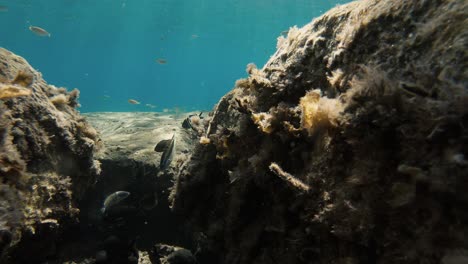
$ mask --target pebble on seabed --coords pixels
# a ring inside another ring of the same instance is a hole
[[[106,261],[107,259],[107,252],[105,250],[101,250],[96,253],[96,263],[101,263]]]

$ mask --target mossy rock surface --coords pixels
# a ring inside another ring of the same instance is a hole
[[[217,106],[207,134],[210,144],[196,147],[189,164],[181,170],[172,202],[174,210],[186,216],[186,224],[196,231],[192,240],[199,246],[198,259],[223,263],[438,263],[463,256],[467,249],[468,217],[464,209],[468,204],[467,186],[468,112],[468,57],[466,51],[468,32],[466,21],[468,6],[467,1],[396,1],[363,0],[336,7],[302,28],[291,27],[286,37],[279,37],[276,52],[261,70],[251,64],[247,66],[248,78],[236,82],[236,87],[222,98]]]
[[[100,165],[94,158],[94,152],[99,146],[99,136],[75,108],[78,104],[77,99],[79,93],[76,89],[70,92],[63,88],[58,88],[45,82],[41,74],[32,68],[25,59],[6,50],[0,48],[0,87],[15,87],[19,92],[13,97],[11,93],[0,101],[0,229],[12,232],[12,240],[10,244],[1,247],[3,263],[36,263],[55,253],[57,245],[55,239],[59,238],[62,231],[71,225],[77,223],[79,210],[76,204],[82,199],[85,192],[94,182]],[[53,100],[59,96],[61,100]]]

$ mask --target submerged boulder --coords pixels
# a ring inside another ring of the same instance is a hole
[[[40,73],[35,70],[21,57],[0,48],[0,225],[2,235],[0,249],[0,262],[35,263],[55,254],[56,247],[55,240],[66,227],[76,222],[79,211],[77,204],[83,197],[85,190],[95,183],[95,178],[99,171],[99,163],[92,157],[100,141],[97,133],[75,109],[78,104],[77,100],[79,93],[77,89],[69,92],[64,88],[58,88],[45,82]],[[6,243],[4,238],[6,233],[11,233],[11,243]]]
[[[194,264],[198,262],[195,257],[190,250],[185,249],[180,247],[163,244],[156,244],[153,248],[150,256],[152,263],[157,264]]]
[[[336,7],[302,28],[291,27],[286,37],[279,37],[276,52],[261,70],[250,63],[247,68],[248,78],[237,81],[234,89],[219,101],[202,143],[196,146],[190,161],[181,169],[171,197],[173,209],[185,217],[187,226],[194,231],[193,243],[197,249],[197,259],[203,263],[438,263],[458,257],[466,260],[468,225],[468,191],[468,151],[468,55],[467,1],[442,0],[431,1],[363,0]]]

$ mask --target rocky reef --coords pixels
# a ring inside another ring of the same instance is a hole
[[[0,48],[0,263],[206,263],[337,263],[463,263],[468,261],[468,177],[468,55],[468,2],[447,0],[387,1],[363,0],[336,7],[302,28],[292,27],[286,35],[278,38],[277,51],[261,70],[253,64],[247,65],[248,77],[237,81],[234,88],[220,100],[211,115],[176,116],[160,113],[92,113],[81,116],[76,110],[79,92],[49,85],[23,58]],[[155,144],[173,136],[177,139],[174,158],[168,168],[161,169],[159,162],[164,152],[155,152]],[[103,212],[101,208],[106,197],[117,191],[126,191],[130,194],[119,205]]]
[[[77,204],[82,198],[87,189],[95,183],[95,178],[100,169],[99,162],[92,157],[99,144],[100,140],[96,131],[76,112],[78,90],[69,91],[46,83],[39,72],[35,71],[23,58],[4,49],[0,49],[0,218],[0,259],[2,263],[34,263],[47,260],[49,256],[55,255],[56,243],[63,230],[77,222],[79,210]]]
[[[458,263],[468,261],[468,191],[468,160],[468,64],[467,48],[468,44],[467,2],[446,0],[390,1],[363,0],[336,7],[302,28],[291,27],[286,37],[279,37],[276,52],[261,70],[252,64],[247,66],[248,78],[237,81],[233,90],[223,97],[216,107],[205,136],[181,170],[171,197],[172,209],[185,217],[185,226],[193,231],[192,246],[200,263]]]

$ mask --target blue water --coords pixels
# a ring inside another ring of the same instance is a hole
[[[0,12],[0,46],[26,58],[32,66],[41,72],[48,83],[71,89],[77,87],[80,91],[81,112],[108,111],[159,111],[176,107],[183,110],[210,109],[227,92],[233,87],[235,80],[246,76],[245,67],[250,61],[261,67],[275,51],[277,38],[281,32],[294,25],[303,26],[336,5],[350,1],[342,0],[144,0],[0,0],[0,5],[8,7],[8,11]],[[31,25],[42,27],[51,33],[51,37],[39,37],[27,29]],[[128,104],[128,98],[140,101],[140,105]],[[167,59],[167,64],[160,64],[155,61],[159,58]],[[150,108],[144,104],[156,104],[157,108]]]

